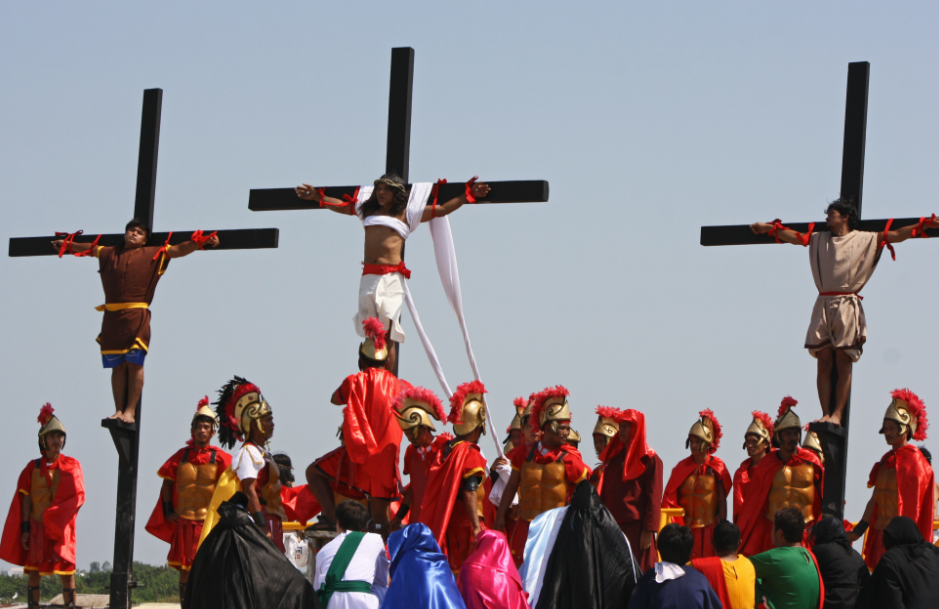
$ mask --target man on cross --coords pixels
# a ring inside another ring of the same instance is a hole
[[[491,189],[487,184],[475,182],[476,177],[469,181],[463,194],[437,206],[436,188],[418,188],[415,184],[409,192],[406,183],[398,175],[386,174],[374,182],[374,188],[361,187],[356,196],[345,201],[325,196],[325,191],[304,183],[296,188],[296,193],[302,199],[318,202],[320,206],[345,215],[359,216],[365,228],[364,265],[359,294],[359,309],[354,321],[357,333],[364,338],[362,324],[368,317],[377,317],[386,327],[390,340],[396,343],[404,341],[405,336],[399,320],[404,297],[404,280],[410,276],[410,271],[405,267],[402,254],[405,240],[421,223],[453,213],[464,204],[486,196]],[[387,364],[387,370],[396,370],[397,349],[392,347]]]
[[[872,276],[885,245],[894,256],[892,245],[916,236],[926,237],[925,229],[939,228],[939,219],[934,215],[930,218],[922,218],[919,223],[890,231],[890,220],[884,231],[860,231],[857,209],[852,201],[841,198],[830,203],[826,210],[828,231],[812,233],[813,223],[805,235],[782,225],[779,220],[769,223],[756,222],[749,227],[755,234],[767,234],[782,242],[809,247],[810,265],[819,294],[814,307],[804,346],[817,361],[817,388],[823,416],[820,420],[840,426],[850,391],[853,362],[859,361],[867,335],[866,321],[859,293]],[[835,404],[831,404],[832,366],[837,366],[837,380]]]
[[[168,240],[162,247],[145,246],[151,234],[150,227],[136,217],[126,224],[123,244],[115,247],[98,245],[98,239],[91,243],[78,243],[73,240],[79,233],[74,233],[51,242],[61,256],[67,252],[79,257],[91,255],[98,259],[100,276],[105,294],[105,303],[96,308],[104,313],[102,328],[97,340],[100,344],[103,366],[112,370],[111,382],[116,411],[110,418],[130,424],[135,422],[136,409],[142,392],[144,377],[143,368],[150,341],[150,317],[149,306],[154,296],[157,283],[169,264],[170,259],[186,256],[206,245],[214,247],[220,243],[216,233],[204,236],[200,230],[193,233],[191,240],[170,247]]]

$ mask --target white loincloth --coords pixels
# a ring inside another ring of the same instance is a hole
[[[388,339],[399,343],[404,342],[405,336],[400,321],[400,316],[404,300],[404,277],[398,272],[382,275],[361,275],[358,304],[358,311],[353,319],[357,334],[365,338],[363,323],[368,317],[377,317],[389,331]]]

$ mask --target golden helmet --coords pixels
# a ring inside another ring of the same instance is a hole
[[[63,423],[54,415],[54,410],[50,403],[46,403],[41,409],[37,420],[41,426],[38,435],[40,445],[43,450],[46,448],[45,443],[45,436],[50,433],[55,432],[61,432],[64,436],[66,433]]]
[[[778,435],[782,430],[796,428],[801,434],[802,426],[799,418],[792,409],[798,402],[790,396],[786,396],[782,401],[778,411],[777,419],[774,424],[774,435]]]
[[[770,444],[774,431],[773,423],[768,414],[760,411],[753,411],[752,414],[753,419],[745,433],[745,437],[748,435],[754,435],[761,439],[761,443]],[[743,448],[746,449],[746,443],[744,443]]]
[[[377,318],[372,317],[365,319],[362,323],[366,339],[360,346],[359,351],[362,356],[369,360],[377,362],[383,362],[387,360],[389,353],[386,337],[387,332],[383,323]]]
[[[220,421],[219,440],[223,445],[230,447],[234,446],[236,440],[244,440],[250,437],[252,426],[264,433],[260,420],[273,411],[265,400],[258,387],[243,378],[236,376],[219,390],[219,399],[216,403],[216,412]]]
[[[603,406],[598,406],[596,412],[598,415],[598,419],[593,431],[593,435],[601,435],[611,439],[617,435],[619,430],[619,424],[615,418],[620,411],[615,408]]]
[[[557,421],[571,421],[571,414],[568,401],[569,391],[562,386],[550,387],[537,394],[531,415],[531,427],[537,431],[542,430],[547,426],[557,433]]]
[[[706,445],[706,450],[711,453],[715,452],[719,448],[720,440],[722,437],[721,427],[713,412],[709,409],[705,409],[699,413],[699,420],[694,424],[689,432],[689,436],[686,440],[686,448],[690,447],[690,438],[693,436],[702,440]]]
[[[892,420],[899,423],[901,434],[906,434],[914,440],[921,441],[925,440],[927,436],[926,431],[927,427],[925,405],[919,397],[908,389],[898,389],[892,392],[892,401],[884,416],[884,420]],[[879,433],[883,433],[882,427]]]
[[[453,424],[454,435],[463,436],[470,434],[478,428],[482,427],[482,434],[486,434],[486,408],[482,396],[487,392],[482,382],[475,381],[459,385],[450,399],[451,410],[447,420]]]
[[[515,414],[510,424],[507,429],[507,434],[514,430],[522,430],[522,418],[528,409],[530,401],[522,397],[519,397],[514,400],[513,404],[515,409]]]
[[[582,440],[580,435],[576,430],[571,429],[568,436],[567,443],[577,446]]]
[[[431,390],[418,386],[402,388],[392,405],[393,412],[401,429],[406,430],[420,426],[426,426],[432,431],[436,431],[433,420],[442,421],[444,417],[443,407],[440,400]]]
[[[816,433],[812,431],[808,431],[807,425],[805,429],[806,433],[802,443],[802,447],[814,451],[818,456],[821,462],[824,464],[824,457],[823,450],[818,437]]]
[[[218,419],[216,414],[209,406],[209,398],[206,396],[198,402],[196,410],[192,418],[191,426],[195,424],[196,420],[200,417],[206,417],[212,420],[213,427],[218,427]]]

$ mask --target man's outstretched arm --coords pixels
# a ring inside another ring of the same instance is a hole
[[[779,240],[796,245],[803,245],[801,238],[802,234],[797,231],[786,228],[781,228],[775,233]],[[774,224],[761,222],[757,222],[750,225],[750,230],[756,234],[769,234],[774,228]]]
[[[76,253],[82,253],[92,248],[94,244],[91,242],[86,242],[82,243],[72,241],[70,251]],[[52,245],[56,251],[60,251],[64,242],[65,241],[61,239],[51,241]]]
[[[201,248],[197,242],[190,240],[167,248],[166,252],[167,258],[173,259],[183,257],[188,255]],[[217,246],[219,243],[219,239],[217,235],[206,240],[204,244],[213,247]]]
[[[891,231],[885,231],[886,239],[888,243],[898,243],[906,240],[913,236],[916,231],[916,236],[920,236],[922,231],[931,228],[939,228],[939,219],[934,214],[932,218],[923,218],[920,223],[910,225]]]
[[[468,201],[465,193],[457,197],[435,207],[431,206],[426,207],[421,218],[421,222],[427,222],[437,217],[442,217],[454,212]],[[474,183],[471,187],[471,192],[475,198],[485,197],[491,190],[487,184],[483,183]]]
[[[322,195],[316,188],[305,183],[296,187],[295,190],[299,198],[312,201],[319,203],[321,207],[324,207],[334,212],[346,215],[355,215],[355,205],[342,200]],[[326,205],[322,205],[325,201]]]

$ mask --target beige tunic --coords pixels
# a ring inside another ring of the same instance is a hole
[[[868,334],[862,305],[856,295],[869,281],[880,258],[881,250],[878,246],[882,233],[854,230],[843,236],[835,236],[828,232],[812,233],[809,245],[810,264],[819,295],[814,306],[804,346],[814,358],[818,350],[830,346],[843,351],[855,362],[859,359]],[[835,291],[843,295],[821,295]]]

